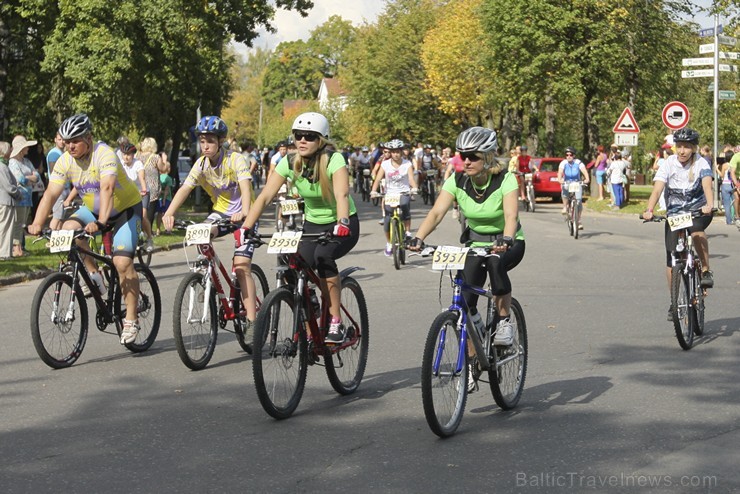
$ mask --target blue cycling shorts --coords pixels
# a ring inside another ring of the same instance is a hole
[[[135,254],[138,237],[141,230],[142,212],[142,205],[139,203],[125,210],[113,217],[109,218],[108,224],[113,225],[112,234],[113,232],[112,256],[125,256],[133,259]],[[84,228],[88,224],[97,221],[98,217],[89,210],[86,206],[81,206],[69,219],[74,220]]]

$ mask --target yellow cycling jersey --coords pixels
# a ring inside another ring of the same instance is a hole
[[[98,143],[94,145],[93,150],[88,160],[76,160],[67,151],[58,159],[50,176],[50,183],[64,186],[68,179],[73,184],[86,207],[97,216],[99,214],[100,206],[100,191],[101,177],[113,175],[117,177],[113,194],[113,207],[111,217],[141,202],[141,196],[137,187],[129,178],[114,151],[104,143]]]
[[[228,216],[241,212],[242,208],[241,199],[241,191],[239,187],[240,182],[248,179],[250,188],[252,179],[246,159],[242,154],[229,151],[222,151],[220,162],[217,166],[213,167],[209,159],[202,155],[196,162],[182,185],[192,188],[199,185],[206,191],[213,203],[213,210]],[[252,203],[254,198],[252,194]]]

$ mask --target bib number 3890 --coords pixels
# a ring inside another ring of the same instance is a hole
[[[203,223],[201,224],[189,225],[186,230],[185,239],[187,245],[203,244],[207,244],[210,242],[210,238],[212,225],[207,223]]]

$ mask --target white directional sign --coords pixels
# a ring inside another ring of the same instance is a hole
[[[685,58],[681,60],[683,66],[699,66],[714,65],[714,58]]]
[[[737,67],[733,65],[725,64],[719,64],[718,67],[720,72],[735,72],[737,71]]]
[[[703,44],[699,46],[699,53],[702,54],[714,53],[715,49],[715,47],[714,43],[710,43],[712,44]]]
[[[714,77],[714,69],[701,69],[699,70],[685,70],[681,71],[682,78],[691,78],[710,77]]]
[[[736,98],[736,91],[732,90],[720,90],[719,93],[719,99],[722,100],[735,100]]]
[[[728,36],[719,36],[718,39],[719,43],[721,44],[733,46],[737,43],[737,38],[732,37]]]
[[[719,58],[722,59],[740,60],[740,53],[738,52],[724,52],[720,51],[719,54]]]
[[[619,146],[628,146],[633,147],[638,145],[638,138],[639,134],[635,133],[615,133],[614,135],[615,139],[615,143]]]

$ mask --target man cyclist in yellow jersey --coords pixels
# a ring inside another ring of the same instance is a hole
[[[33,224],[28,226],[28,232],[34,236],[40,233],[51,208],[64,189],[65,184],[69,179],[83,201],[83,205],[62,225],[62,229],[71,230],[83,227],[89,233],[94,233],[110,224],[113,224],[113,244],[112,259],[119,276],[121,290],[126,306],[126,311],[120,343],[127,344],[135,341],[139,331],[137,308],[139,292],[139,283],[133,262],[142,216],[141,196],[137,187],[127,176],[113,149],[104,143],[94,143],[92,135],[92,124],[86,114],[77,114],[65,120],[59,128],[59,134],[65,143],[67,150],[57,161],[50,177],[49,185],[39,205]],[[94,260],[88,256],[84,262],[94,282],[105,292],[105,287]]]
[[[252,179],[247,161],[241,153],[225,150],[223,146],[228,130],[227,125],[218,116],[205,116],[195,125],[202,156],[196,161],[182,185],[173,198],[162,219],[165,229],[170,232],[174,225],[174,215],[196,186],[201,186],[209,196],[214,204],[212,213],[205,219],[207,223],[229,218],[234,223],[241,223],[249,211],[252,200]],[[240,230],[233,233],[235,239],[234,262],[234,270],[241,288],[244,306],[247,313],[247,323],[244,336],[246,342],[251,342],[253,325],[256,315],[256,303],[255,284],[251,274],[251,261],[255,246],[242,241],[243,234]],[[212,227],[212,236],[219,237],[225,235],[228,231]]]

